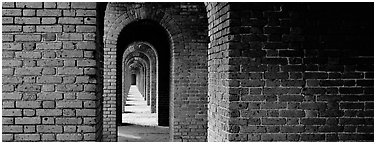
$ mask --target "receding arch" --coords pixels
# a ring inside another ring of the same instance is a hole
[[[144,22],[147,23],[155,23],[152,25],[158,25],[164,32],[168,45],[162,49],[169,49],[169,52],[165,52],[162,57],[158,52],[158,58],[163,57],[170,57],[169,64],[164,65],[162,69],[169,70],[169,80],[168,85],[171,90],[169,93],[170,97],[169,112],[170,140],[176,140],[181,141],[190,139],[201,140],[206,139],[206,132],[202,133],[198,133],[194,131],[187,132],[192,133],[194,138],[188,138],[186,134],[182,134],[179,127],[175,131],[173,126],[182,124],[184,131],[191,128],[184,128],[189,124],[183,124],[184,122],[191,118],[198,120],[197,127],[192,129],[205,129],[207,121],[204,115],[206,115],[206,103],[207,84],[200,82],[206,82],[207,71],[205,65],[207,46],[207,38],[202,35],[208,27],[201,25],[196,25],[191,28],[198,29],[193,33],[200,33],[196,36],[181,31],[188,29],[183,22],[191,18],[182,17],[170,8],[181,5],[177,3],[156,4],[154,3],[108,3],[105,17],[112,20],[105,22],[104,47],[105,58],[104,81],[105,86],[104,91],[104,106],[103,110],[104,114],[104,132],[103,141],[116,141],[116,133],[105,131],[111,129],[117,129],[116,124],[116,104],[113,103],[118,95],[120,89],[117,88],[119,84],[117,79],[120,72],[117,66],[122,61],[118,59],[122,53],[121,47],[124,48],[127,42],[120,40],[127,40],[122,33],[128,27],[134,24],[139,25]],[[195,3],[187,3],[187,5],[192,5],[192,9],[199,5],[200,9],[194,12],[200,13],[199,20],[204,20],[201,15],[205,15],[204,5]],[[138,39],[127,39],[131,41],[140,41],[149,42],[155,49],[159,49],[158,42],[149,41],[144,39]],[[203,51],[202,55],[195,55],[186,50],[191,48],[196,50]],[[188,99],[191,95],[196,100],[192,103],[180,102]],[[195,106],[193,114],[186,107],[191,104]],[[197,71],[201,73],[195,76],[190,72]],[[190,89],[183,85],[189,85],[196,88]],[[181,115],[181,109],[183,113],[188,115],[186,116]],[[158,65],[160,68],[162,63],[160,60]],[[179,112],[174,111],[174,108],[179,109]]]

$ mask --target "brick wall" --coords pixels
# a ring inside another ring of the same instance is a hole
[[[96,3],[90,3],[49,2],[43,3],[3,2],[2,7],[3,39],[2,43],[3,53],[3,78],[2,76],[3,86],[2,96],[3,104],[3,141],[93,141],[99,139],[96,132],[100,131],[100,122],[97,116],[100,112],[96,110],[100,105],[100,101],[96,95],[98,84],[101,80],[96,77],[97,71],[97,64],[96,47]]]
[[[209,92],[210,98],[209,119],[209,141],[373,141],[373,66],[372,19],[372,4],[328,4],[294,3],[230,3],[230,17],[228,35],[222,36],[217,31],[227,23],[218,17],[227,12],[220,11],[227,7],[222,4],[208,4],[209,12],[213,12],[214,16],[209,13],[209,34],[211,41],[209,48]],[[229,65],[224,75],[219,75],[221,69],[215,62],[217,57]],[[223,46],[227,55],[222,55],[214,53],[222,50],[219,43],[216,48],[217,40],[222,41],[230,40],[229,46]],[[215,89],[225,89],[223,92]],[[216,23],[215,18],[220,19]],[[213,54],[210,54],[214,47]],[[215,27],[217,23],[219,27]]]
[[[116,63],[117,57],[121,57],[127,44],[137,41],[149,42],[157,51],[159,60],[160,76],[164,78],[158,81],[163,83],[159,86],[159,90],[161,98],[157,100],[161,103],[159,109],[159,123],[166,125],[170,125],[171,140],[180,141],[206,141],[206,135],[207,119],[206,115],[207,91],[207,86],[205,81],[207,80],[206,59],[206,46],[207,42],[206,35],[206,20],[203,3],[166,3],[162,4],[154,3],[109,3],[106,12],[105,32],[104,36],[105,48],[105,57],[110,58],[105,60],[105,74],[104,107],[104,141],[116,141],[116,110],[112,108],[116,99],[116,85],[118,85],[116,78]],[[159,36],[154,36],[153,33],[146,33],[147,27],[140,29],[141,26],[149,23],[153,24],[149,26],[155,27],[154,31],[158,32]],[[132,37],[127,36],[128,32],[133,33],[136,28],[140,34],[145,30],[143,37],[134,36]],[[165,40],[156,42],[161,38],[165,37]],[[164,99],[168,95],[169,100]],[[167,74],[168,70],[171,74]],[[164,30],[160,31],[161,27]]]
[[[208,112],[208,141],[228,141],[228,136],[226,130],[227,129],[225,125],[228,120],[229,115],[228,102],[232,100],[229,95],[229,91],[228,91],[230,84],[228,80],[228,73],[232,71],[233,67],[230,66],[228,57],[230,53],[229,49],[231,45],[231,36],[228,36],[229,32],[230,16],[228,3],[206,3],[207,14],[208,20],[208,28],[209,30],[208,35],[210,38],[210,42],[208,48],[208,93],[209,97]]]

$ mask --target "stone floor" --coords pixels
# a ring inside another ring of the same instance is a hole
[[[157,113],[151,113],[150,108],[135,85],[132,85],[128,94],[128,96],[125,109],[125,113],[122,114],[122,118],[123,126],[118,126],[118,141],[121,142],[165,142],[169,141],[169,128],[165,127],[157,126]]]

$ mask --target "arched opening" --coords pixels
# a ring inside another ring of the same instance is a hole
[[[125,83],[121,83],[122,81],[122,71],[125,71],[121,67],[123,64],[124,57],[126,57],[129,55],[124,55],[125,50],[130,47],[135,45],[135,43],[140,41],[145,42],[149,44],[156,50],[156,56],[155,60],[159,63],[156,73],[157,73],[156,77],[157,85],[155,90],[156,96],[156,100],[151,102],[156,104],[156,111],[154,110],[157,114],[157,125],[160,126],[168,127],[170,123],[169,122],[170,93],[171,75],[171,50],[170,39],[166,30],[156,22],[149,20],[137,20],[125,26],[121,32],[118,39],[117,46],[117,76],[117,89],[124,88]],[[150,78],[150,66],[149,68],[144,64],[138,64],[137,68],[136,73],[131,75],[132,83],[135,82],[139,91],[143,96],[144,100],[146,100],[151,90],[149,86],[152,81]],[[117,106],[116,113],[117,125],[123,125],[122,114],[122,107],[121,103],[126,96],[121,91],[117,91]],[[143,58],[137,57],[143,59],[144,63],[151,61],[147,58]],[[168,142],[168,133],[165,138]],[[125,112],[127,108],[125,105]],[[156,67],[158,65],[152,65]]]
[[[160,104],[157,111],[159,116],[158,123],[161,125],[168,125],[170,136],[168,141],[206,141],[207,116],[207,46],[208,42],[207,31],[207,22],[206,15],[203,3],[166,3],[162,4],[152,3],[109,3],[106,10],[105,18],[109,18],[105,23],[105,32],[104,39],[105,43],[104,52],[104,78],[103,137],[103,141],[117,141],[119,130],[117,126],[121,120],[120,114],[118,106],[121,102],[122,95],[121,70],[121,56],[125,51],[129,49],[129,44],[139,41],[147,43],[157,51],[158,59],[158,69],[156,71],[159,75],[157,80],[150,80],[154,82],[158,81],[157,97],[156,103]],[[163,114],[168,116],[161,117]],[[129,83],[131,78],[129,74]],[[150,89],[154,89],[151,85]]]
[[[131,85],[136,85],[136,74],[132,74],[131,77]]]

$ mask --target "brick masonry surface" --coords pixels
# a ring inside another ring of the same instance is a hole
[[[3,141],[94,141],[99,139],[98,134],[100,127],[100,119],[97,119],[97,114],[100,104],[99,98],[95,94],[101,92],[96,89],[99,82],[96,76],[97,66],[96,47],[96,3],[44,2],[46,3],[10,2],[2,2],[2,18],[3,38],[2,45],[3,51],[2,62],[3,76],[2,74],[3,86],[2,100],[3,102],[3,129],[2,133]]]
[[[372,3],[190,3],[122,3],[116,2],[102,3],[60,2],[2,2],[2,141],[117,141],[117,127],[121,122],[122,102],[130,83],[130,74],[137,74],[137,86],[154,111],[158,113],[158,124],[170,126],[170,141],[219,141],[223,142],[236,141],[374,141],[374,112],[373,13]],[[146,46],[137,48],[136,45],[141,43]]]

